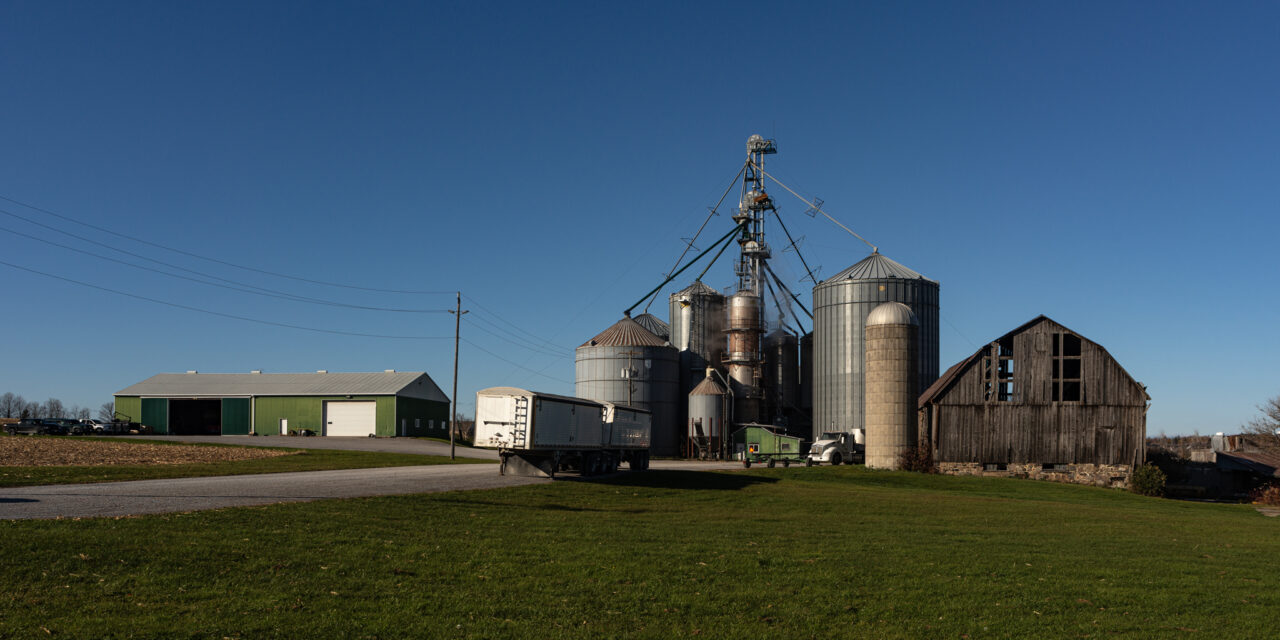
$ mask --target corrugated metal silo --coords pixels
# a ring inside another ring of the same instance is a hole
[[[654,315],[649,313],[644,313],[634,318],[637,323],[655,335],[665,340],[669,341],[671,337],[671,333],[669,325]]]
[[[726,430],[724,424],[727,393],[724,387],[715,379],[714,375],[707,375],[688,395],[687,409],[689,418],[687,435],[688,441],[686,456],[705,459],[719,457],[722,439]]]
[[[767,420],[773,420],[775,424],[786,424],[790,433],[794,415],[801,410],[798,403],[799,391],[799,353],[798,340],[794,334],[778,329],[766,336],[764,355],[764,395],[766,407],[763,417]],[[808,434],[801,436],[807,438]]]
[[[677,405],[686,402],[679,390],[678,354],[667,341],[653,334],[629,317],[625,317],[577,349],[575,356],[575,395],[585,399],[629,405],[652,412],[651,452],[655,455],[677,455],[683,432],[678,421]]]
[[[814,287],[813,432],[814,436],[823,431],[850,431],[864,427],[864,335],[866,318],[873,308],[884,302],[900,302],[906,304],[916,316],[919,326],[915,392],[917,396],[938,377],[939,355],[939,284],[877,252]]]
[[[700,281],[695,281],[689,287],[670,295],[670,339],[673,347],[680,352],[681,380],[681,391],[687,395],[703,378],[707,367],[717,367],[721,365],[725,346],[724,319],[725,296]]]
[[[919,394],[915,392],[917,362],[918,322],[910,308],[901,302],[887,302],[875,307],[866,318],[865,339],[865,462],[869,468],[896,469],[901,468],[901,455],[916,446],[916,400]]]

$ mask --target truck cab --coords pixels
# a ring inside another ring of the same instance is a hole
[[[861,436],[863,432],[859,429],[852,432],[825,432],[811,445],[809,453],[806,459],[806,466],[812,466],[816,464],[829,463],[833,465],[863,463],[865,459],[865,447]]]

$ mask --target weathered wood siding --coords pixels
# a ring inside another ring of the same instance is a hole
[[[1144,456],[1146,393],[1101,346],[1081,337],[1080,401],[1076,402],[1055,402],[1052,398],[1053,363],[1052,342],[1055,333],[1074,333],[1046,317],[1012,335],[1014,393],[1010,401],[1000,401],[996,392],[984,399],[986,369],[982,357],[975,357],[958,379],[921,411],[920,428],[923,435],[933,435],[936,460],[949,462],[1139,464]],[[999,347],[989,346],[989,355],[997,359]]]

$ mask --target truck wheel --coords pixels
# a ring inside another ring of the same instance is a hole
[[[836,452],[831,455],[831,462],[832,466],[838,466],[841,464],[842,460],[841,454],[838,452]]]
[[[767,467],[769,468],[773,468],[776,466],[776,462],[774,459],[770,458],[767,462]]]

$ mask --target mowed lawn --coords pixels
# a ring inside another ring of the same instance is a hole
[[[521,488],[294,504],[137,518],[0,523],[0,636],[37,637],[673,638],[883,638],[1274,637],[1280,627],[1280,519],[1264,517],[1248,506],[1173,502],[1109,490],[1020,480],[965,478],[821,467],[710,473],[649,471],[590,482],[569,480]]]
[[[374,452],[268,447],[247,447],[210,443],[193,444],[167,441],[112,438],[88,438],[60,436],[25,436],[0,436],[0,445],[51,445],[81,449],[99,446],[105,450],[99,455],[81,452],[79,457],[91,463],[59,466],[41,466],[48,461],[37,459],[43,447],[28,447],[37,450],[21,465],[0,465],[0,487],[103,482],[155,479],[383,467],[486,462],[492,461],[460,459],[451,460],[447,457]],[[114,456],[107,448],[147,449],[154,460],[148,463],[107,464]],[[168,458],[184,458],[181,453],[192,448],[211,453],[201,457],[211,460],[206,462],[170,464]],[[283,455],[250,459],[236,459],[238,451],[257,452],[276,452]],[[166,451],[174,452],[173,456],[164,455]]]

